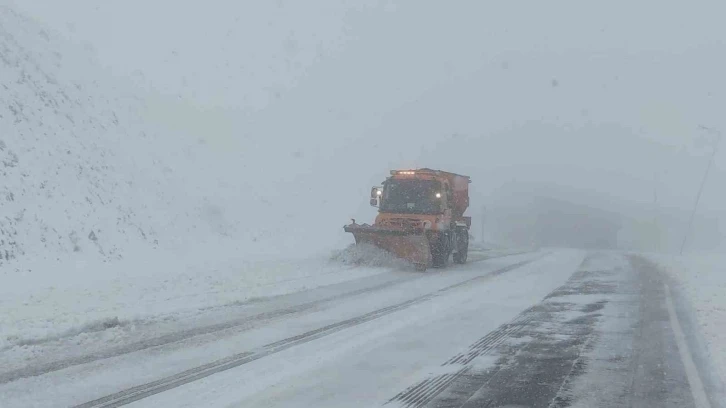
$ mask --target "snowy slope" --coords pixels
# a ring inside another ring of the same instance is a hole
[[[91,53],[43,28],[5,5],[0,8],[0,263],[0,348],[21,346],[155,316],[190,313],[199,309],[343,280],[379,271],[363,268],[342,268],[339,262],[329,266],[329,251],[323,252],[305,212],[322,201],[304,199],[311,183],[301,182],[290,163],[317,160],[296,155],[297,145],[286,146],[266,135],[240,137],[235,142],[214,137],[221,126],[214,115],[197,112],[182,101],[171,102],[159,96],[138,91],[123,78],[115,77],[97,65]],[[331,217],[324,226],[336,240],[347,217]],[[283,258],[314,254],[317,249],[322,257],[293,263]],[[240,149],[228,149],[231,142]]]
[[[68,261],[97,259],[107,261],[132,258],[132,251],[171,250],[174,258],[194,251],[197,258],[211,250],[229,253],[229,248],[246,257],[279,257],[281,252],[305,255],[321,246],[313,228],[316,224],[326,232],[328,249],[343,235],[341,227],[353,209],[330,205],[316,183],[330,189],[330,171],[348,162],[328,147],[309,142],[308,135],[292,134],[301,119],[290,104],[272,116],[261,112],[254,118],[247,112],[205,110],[183,101],[130,87],[130,78],[114,77],[113,72],[98,67],[90,53],[62,39],[4,6],[1,13],[2,87],[0,95],[0,133],[3,177],[2,194],[3,265],[26,271],[28,260]],[[364,203],[368,185],[352,187],[349,202]],[[337,139],[338,131],[325,130],[330,139]],[[279,115],[288,117],[285,126],[280,125]]]
[[[140,120],[139,112],[144,106],[134,95],[124,91],[124,83],[110,81],[94,68],[87,54],[54,39],[50,34],[7,8],[1,8],[0,47],[3,57],[0,129],[2,152],[3,200],[2,239],[3,264],[27,274],[26,262],[31,258],[62,262],[75,253],[106,260],[122,259],[128,247],[137,246],[152,248],[160,238],[167,238],[185,225],[178,224],[183,214],[194,207],[186,202],[182,178],[170,166],[172,157],[183,153],[177,146],[165,144],[155,131]]]

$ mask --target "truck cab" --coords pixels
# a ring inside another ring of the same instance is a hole
[[[431,264],[438,267],[446,264],[449,256],[453,253],[455,262],[462,263],[466,261],[468,250],[468,231],[471,223],[470,218],[462,216],[469,203],[468,191],[469,177],[443,171],[428,169],[394,170],[380,187],[373,187],[371,191],[370,204],[380,208],[373,227],[380,236],[395,234],[408,236],[413,242],[415,237],[425,238]],[[406,242],[380,238],[371,240],[385,249],[396,251],[409,246]]]

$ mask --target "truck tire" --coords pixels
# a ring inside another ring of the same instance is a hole
[[[467,262],[468,254],[469,238],[467,229],[460,229],[457,233],[457,252],[453,254],[453,261],[457,264],[464,264]]]
[[[436,268],[441,268],[446,266],[451,250],[448,239],[448,235],[440,234],[436,240],[436,241],[431,244],[432,266]]]
[[[446,255],[449,255],[444,251],[436,251],[438,252],[432,254],[432,266],[435,268],[440,268],[445,267],[448,260]]]

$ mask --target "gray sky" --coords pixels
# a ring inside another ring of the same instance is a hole
[[[698,129],[699,124],[726,131],[726,27],[722,21],[726,8],[723,1],[498,2],[492,1],[231,1],[126,0],[122,2],[17,0],[17,6],[74,41],[96,51],[99,62],[115,75],[129,77],[155,94],[160,106],[172,100],[190,114],[178,120],[224,151],[257,148],[270,165],[282,165],[290,156],[276,157],[274,153],[281,142],[296,154],[300,182],[311,184],[314,176],[337,166],[349,166],[349,187],[338,192],[352,197],[340,205],[359,205],[356,215],[373,218],[360,192],[386,175],[389,167],[437,166],[471,174],[481,202],[503,185],[537,183],[588,189],[621,200],[647,205],[656,189],[662,206],[689,208],[708,159],[708,134]],[[726,159],[721,152],[703,198],[703,210],[720,211],[726,207],[726,194],[722,188]],[[161,109],[149,111],[151,117],[164,115]]]

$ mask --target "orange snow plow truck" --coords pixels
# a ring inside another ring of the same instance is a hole
[[[467,259],[471,218],[463,215],[469,204],[468,190],[470,177],[443,171],[423,168],[416,170],[393,170],[381,187],[373,187],[371,191],[370,204],[380,209],[373,225],[354,223],[344,226],[344,230],[353,234],[357,244],[365,243],[374,245],[414,264],[417,270],[425,271],[428,267],[444,267],[448,262],[449,258],[453,253],[453,262],[463,264]]]

